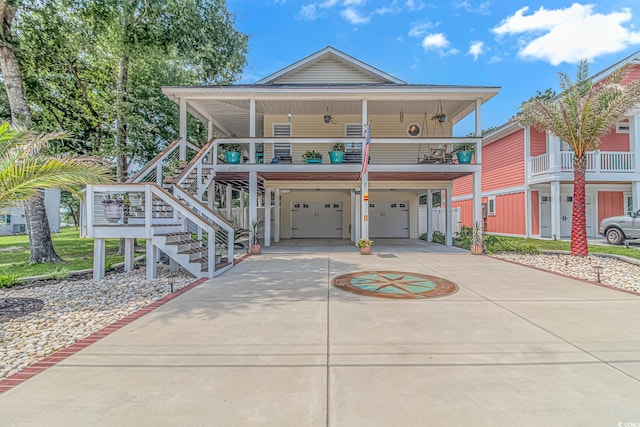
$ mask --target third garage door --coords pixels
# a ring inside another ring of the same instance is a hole
[[[373,238],[409,238],[409,201],[403,201],[401,202],[371,202],[369,205],[369,235]]]

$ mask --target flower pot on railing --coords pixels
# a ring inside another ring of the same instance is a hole
[[[470,164],[473,156],[473,151],[458,151],[456,154],[458,161],[459,164]]]
[[[104,215],[105,219],[109,222],[115,223],[121,220],[123,216],[124,210],[124,204],[122,203],[112,202],[114,203],[104,203]]]
[[[332,164],[341,164],[344,162],[344,158],[345,152],[343,151],[331,151],[330,153],[329,151],[331,165]]]
[[[239,164],[240,162],[240,152],[231,151],[227,151],[226,153],[225,151],[225,158],[227,163],[230,164]]]

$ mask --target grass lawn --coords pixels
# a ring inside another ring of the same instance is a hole
[[[525,244],[531,244],[540,250],[557,250],[570,251],[570,242],[566,241],[542,240],[543,239],[523,238],[508,237],[498,236],[502,239],[510,241],[519,242]],[[634,249],[633,247],[627,248],[624,246],[611,246],[589,245],[589,252],[595,254],[608,254],[623,255],[632,258],[640,259],[640,250]]]
[[[65,272],[92,268],[93,258],[93,239],[79,239],[79,232],[74,227],[64,228],[58,233],[53,233],[52,238],[56,253],[66,262],[62,263],[49,263],[29,265],[29,244],[27,235],[11,236],[0,236],[0,286],[4,280],[9,282],[11,278],[34,276],[49,274],[61,277],[67,276]],[[123,261],[123,257],[116,255],[118,247],[118,239],[106,239],[106,246],[107,255],[106,260],[107,267],[111,264]]]

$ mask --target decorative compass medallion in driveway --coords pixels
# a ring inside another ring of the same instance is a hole
[[[417,299],[433,298],[446,296],[457,292],[458,287],[455,283],[439,277],[416,273],[411,273],[396,271],[366,271],[352,273],[338,276],[332,280],[332,285],[337,288],[358,294],[382,298]]]

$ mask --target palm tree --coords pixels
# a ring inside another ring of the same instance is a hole
[[[63,133],[55,133],[40,135],[33,132],[11,129],[8,123],[0,124],[0,207],[12,206],[39,195],[47,188],[62,188],[77,194],[80,185],[91,183],[107,183],[111,181],[107,167],[99,158],[66,154],[58,155],[47,155],[42,150],[47,147],[49,141],[67,136]],[[48,250],[53,250],[50,234],[37,225],[41,222],[31,217],[26,209],[30,240],[35,231],[39,247],[46,248],[47,257],[43,258],[32,248],[30,262],[59,261],[59,257],[53,252],[53,258]]]
[[[629,66],[621,67],[602,81],[595,83],[588,77],[588,65],[585,59],[579,63],[576,81],[572,82],[565,72],[559,74],[562,93],[556,97],[541,96],[532,98],[521,106],[520,121],[523,125],[530,125],[542,131],[549,131],[568,144],[573,151],[574,187],[571,242],[571,256],[588,256],[586,232],[585,187],[586,151],[597,150],[602,138],[611,132],[615,125],[632,106],[640,101],[640,80],[624,86],[620,83],[629,70]]]

